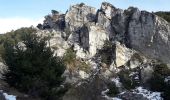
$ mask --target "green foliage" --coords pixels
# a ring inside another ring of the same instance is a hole
[[[77,63],[76,66],[78,66],[80,70],[82,70],[88,73],[90,73],[91,69],[90,68],[90,64],[88,63],[82,62],[84,61],[77,60],[76,63]]]
[[[66,53],[64,54],[63,59],[66,64],[71,64],[71,63],[76,61],[76,55],[72,48],[68,48],[70,49],[67,49]]]
[[[143,62],[143,60],[141,56],[137,53],[136,53],[132,55],[131,59],[134,60],[138,60],[139,62]]]
[[[5,51],[4,55],[3,57],[10,71],[6,74],[5,75],[6,79],[5,79],[10,85],[15,87],[21,91],[25,92],[33,96],[40,96],[44,98],[45,99],[56,100],[58,91],[58,87],[60,86],[64,79],[60,76],[64,73],[65,67],[61,59],[57,57],[53,56],[53,52],[50,48],[46,46],[47,42],[46,43],[47,38],[41,38],[38,36],[34,34],[24,34],[21,38],[26,48],[22,47],[16,44],[12,44],[8,41],[4,43]]]
[[[124,87],[124,88],[129,90],[135,88],[135,84],[136,85],[132,78],[128,75],[130,75],[130,71],[128,70],[122,69],[118,74],[118,75],[120,79],[120,81]]]
[[[58,14],[59,14],[59,12],[55,10],[51,10],[51,12],[53,15]]]
[[[156,91],[163,92],[163,93],[162,95],[165,100],[169,100],[170,98],[170,94],[169,96],[170,90],[170,84],[165,82],[166,81],[164,81],[166,77],[170,76],[170,70],[166,64],[156,64],[154,67],[154,71],[152,76],[150,80],[149,79],[148,84],[150,84],[150,87],[152,91]]]
[[[163,76],[159,74],[154,72],[152,77],[149,81],[148,83],[150,83],[151,89],[153,91],[163,91],[165,86],[164,79],[164,77]]]
[[[79,60],[81,59],[76,59],[76,54],[73,49],[74,48],[71,48],[67,49],[67,50],[63,57],[64,62],[68,67],[69,70],[73,70],[77,69],[82,70],[86,72],[89,72],[90,70],[90,64],[84,63],[86,62]]]
[[[107,84],[109,91],[107,93],[108,96],[112,97],[116,96],[119,92],[119,91],[114,82],[111,82],[107,83]]]
[[[20,40],[21,42],[21,38],[23,34],[30,33],[30,34],[36,32],[36,29],[32,28],[33,27],[29,27],[27,28],[21,28],[17,30],[5,33],[6,34],[0,34],[0,55],[3,55],[4,51],[4,47],[3,46],[5,42],[6,42],[13,44],[17,44]]]
[[[162,96],[164,99],[165,100],[170,100],[170,82],[168,85],[166,82],[165,87],[165,89],[162,95]]]
[[[112,63],[114,54],[114,48],[115,50],[114,46],[110,41],[106,40],[104,44],[104,45],[103,49],[99,51],[99,53],[101,56],[101,62],[106,63],[104,64],[110,65]]]
[[[166,21],[170,22],[170,12],[166,12],[158,11],[160,12],[155,12],[155,14],[165,19]]]
[[[79,4],[80,7],[84,6],[86,4],[82,2],[82,3]]]
[[[170,70],[166,64],[160,63],[162,64],[158,64],[154,66],[154,73],[157,74],[161,74],[159,75],[166,77],[164,76],[169,76],[170,74]]]
[[[0,44],[4,43],[6,41],[11,41],[16,43],[20,41],[21,41],[21,36],[24,36],[22,35],[28,33],[32,33],[36,32],[36,29],[35,29],[31,27],[27,28],[21,28],[17,30],[5,33],[6,34],[1,34],[0,40]]]
[[[4,55],[4,51],[5,53],[3,45],[1,43],[0,48],[0,62],[3,62],[2,55]]]

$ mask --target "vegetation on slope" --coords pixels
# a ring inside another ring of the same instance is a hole
[[[155,14],[163,18],[167,21],[170,22],[170,12],[166,12],[160,11],[159,12],[155,12]]]
[[[67,49],[67,50],[64,55],[63,58],[64,63],[67,67],[67,68],[69,71],[71,73],[76,70],[82,70],[88,73],[90,72],[90,64],[85,62],[86,61],[81,61],[81,59],[76,58],[76,54],[73,49],[74,48],[71,48]]]
[[[18,38],[23,41],[23,45],[18,45],[15,40],[12,44],[10,41],[6,41],[3,43],[4,47],[4,51],[3,58],[10,71],[6,74],[5,75],[5,80],[12,86],[23,92],[24,92],[36,97],[41,97],[45,99],[46,100],[54,100],[59,99],[59,97],[63,91],[60,91],[59,87],[63,81],[64,79],[60,76],[64,73],[65,67],[61,59],[55,56],[53,56],[53,52],[50,47],[46,47],[47,41],[46,43],[47,38],[45,37],[43,38],[38,36],[34,34],[31,34],[25,33]]]
[[[169,100],[170,98],[170,94],[169,96],[170,90],[170,81],[165,82],[165,78],[169,76],[170,74],[170,70],[166,64],[158,64],[154,66],[154,71],[151,78],[148,82],[149,85],[150,83],[150,87],[152,91],[157,91],[162,92],[162,96],[164,99],[165,100]]]
[[[6,76],[6,80],[10,85],[15,87],[20,90],[33,96],[39,96],[44,98],[45,99],[55,100],[59,98],[64,92],[65,91],[60,91],[59,87],[63,81],[64,80],[61,76],[63,73],[65,69],[65,65],[68,65],[70,71],[74,71],[77,67],[78,68],[87,72],[89,71],[89,65],[82,61],[76,59],[76,55],[74,51],[72,49],[68,49],[63,58],[64,60],[64,64],[61,58],[55,57],[53,55],[53,51],[48,47],[46,47],[46,38],[41,38],[32,33],[36,32],[36,29],[35,29],[31,27],[29,28],[22,28],[15,31],[12,31],[5,34],[0,34],[0,54],[3,58],[8,66],[10,71],[4,76]],[[165,66],[161,64],[156,67],[150,82],[149,82],[151,86],[151,90],[155,91],[159,91],[163,92],[163,97],[166,99],[170,99],[169,95],[170,85],[164,82],[164,78],[168,76],[164,74],[169,70],[166,69],[156,69]],[[110,44],[107,40],[104,46],[104,49],[100,51],[101,57],[102,62],[108,65],[109,66],[113,60],[113,56],[114,46]],[[120,80],[126,89],[131,89],[135,87],[135,84],[129,76],[129,72],[123,71],[121,71],[118,75],[120,78]],[[114,96],[118,93],[117,89],[114,84],[109,84],[108,82],[108,86],[110,90],[107,95]],[[170,12],[155,12],[155,14],[163,18],[169,22],[170,22]],[[18,42],[24,41],[24,44],[27,49],[22,48],[18,44]],[[69,30],[67,33],[70,34]],[[56,12],[54,11],[54,13],[58,13]],[[170,74],[169,71],[168,75]]]
[[[5,42],[11,43],[12,44],[16,44],[22,40],[21,38],[24,34],[28,33],[32,34],[30,33],[35,33],[36,31],[37,30],[32,27],[27,27],[29,28],[25,27],[25,28],[21,28],[17,30],[5,33],[6,34],[0,34],[0,54],[1,56],[4,52],[4,46],[3,46]]]

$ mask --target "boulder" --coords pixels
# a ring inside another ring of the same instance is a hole
[[[131,56],[132,56],[134,52],[131,50],[127,48],[123,45],[122,45],[118,42],[116,42],[116,46],[115,53],[116,56],[115,57],[116,66],[118,67],[126,64],[131,58]]]
[[[0,79],[1,79],[5,78],[2,76],[8,71],[8,67],[2,62],[0,62]],[[1,59],[2,59],[2,58],[1,57]]]

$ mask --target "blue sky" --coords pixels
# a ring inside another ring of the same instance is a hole
[[[37,23],[42,21],[44,16],[50,13],[52,9],[54,9],[64,13],[70,6],[71,5],[78,3],[84,2],[85,4],[96,7],[96,8],[100,8],[101,2],[105,1],[109,2],[115,6],[116,7],[124,9],[128,8],[130,6],[134,6],[139,8],[139,9],[151,11],[170,11],[170,0],[0,0],[0,33],[8,31],[12,29],[16,29],[22,26],[29,26],[32,24],[37,24]]]

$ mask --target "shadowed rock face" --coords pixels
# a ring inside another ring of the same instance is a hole
[[[169,38],[170,34],[170,30],[169,23],[162,19],[150,13],[142,11],[143,12],[134,12],[134,15],[133,13],[132,18],[129,24],[128,32],[129,36],[130,44],[132,48],[143,53],[144,55],[149,56],[153,58],[158,59],[166,63],[170,63],[169,57],[170,55],[170,42]]]

